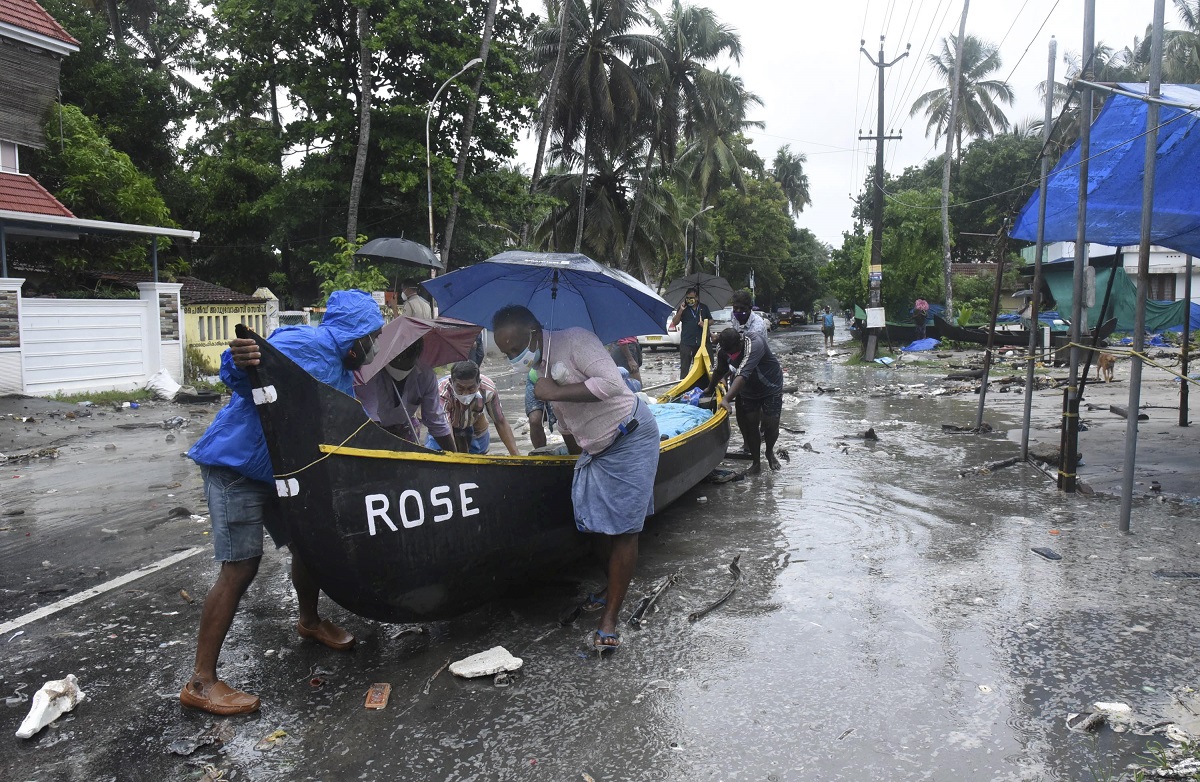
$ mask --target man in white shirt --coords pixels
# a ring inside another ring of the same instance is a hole
[[[433,319],[432,306],[422,297],[418,281],[414,279],[403,280],[401,295],[403,302],[403,306],[401,310],[402,315],[427,319]]]

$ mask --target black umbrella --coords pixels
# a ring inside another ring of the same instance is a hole
[[[427,246],[401,238],[378,238],[369,241],[355,253],[355,258],[363,258],[377,262],[444,270],[444,266]]]
[[[698,289],[700,301],[714,311],[726,307],[733,292],[732,287],[724,278],[700,272],[697,272],[671,281],[663,295],[668,302],[675,306],[682,300],[687,289],[694,287]]]

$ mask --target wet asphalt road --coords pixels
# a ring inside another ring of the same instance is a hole
[[[7,468],[0,500],[27,512],[0,520],[0,623],[170,556],[201,552],[0,637],[0,698],[74,672],[89,699],[28,742],[11,737],[29,704],[1,705],[0,780],[198,780],[207,765],[232,780],[908,780],[1114,780],[1149,740],[1145,730],[1170,720],[1198,730],[1195,699],[1200,581],[1157,577],[1155,572],[1199,570],[1200,532],[1194,505],[1139,503],[1132,537],[1117,534],[1115,502],[1062,497],[1041,474],[1021,467],[961,480],[959,471],[1016,453],[1003,433],[981,438],[942,433],[941,423],[971,420],[975,398],[901,399],[871,394],[895,379],[885,370],[837,365],[804,348],[821,344],[809,327],[773,336],[793,381],[813,380],[835,393],[799,393],[784,406],[782,447],[790,454],[780,473],[720,485],[702,484],[647,524],[630,604],[666,575],[679,576],[642,630],[624,628],[624,648],[603,661],[584,652],[590,615],[565,628],[556,621],[600,582],[598,570],[580,567],[417,634],[326,608],[361,638],[357,651],[341,655],[297,639],[285,557],[269,553],[225,644],[222,677],[263,697],[260,715],[221,719],[181,709],[176,694],[189,673],[201,601],[215,574],[203,522],[166,516],[176,506],[203,512],[198,471],[178,455],[203,429],[196,424],[169,444],[160,430],[133,430],[111,438],[115,452],[89,438],[66,445],[58,460]],[[434,674],[444,663],[501,644],[526,662],[509,686]],[[1067,714],[1090,710],[1094,701],[1125,701],[1135,712],[1132,723],[1081,735],[1066,729]],[[738,554],[744,578],[727,604],[693,624],[686,615],[718,597],[730,584],[728,564]],[[391,702],[382,712],[363,710],[363,695],[372,681],[392,684]],[[221,739],[183,757],[167,751],[172,742],[210,731]],[[674,354],[648,354],[647,377],[673,366]],[[1047,545],[1064,557],[1053,563],[1030,552]],[[880,435],[875,444],[850,436],[870,426]],[[279,729],[287,736],[257,750],[260,741]]]

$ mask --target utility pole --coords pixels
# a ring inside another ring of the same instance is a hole
[[[871,262],[869,272],[869,308],[879,309],[881,303],[882,261],[884,154],[884,142],[888,140],[901,140],[903,135],[885,135],[884,120],[884,105],[885,69],[908,56],[911,44],[906,45],[905,51],[890,62],[886,61],[883,47],[885,36],[881,35],[878,59],[874,59],[865,48],[865,39],[860,40],[860,51],[878,70],[878,114],[876,135],[859,135],[859,140],[876,140],[876,158],[873,189]],[[864,358],[868,361],[874,361],[879,329],[869,329]]]

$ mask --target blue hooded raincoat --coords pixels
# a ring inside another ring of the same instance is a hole
[[[353,394],[353,372],[344,368],[343,359],[354,341],[381,328],[384,323],[379,307],[369,294],[355,289],[331,293],[323,322],[316,327],[304,326],[283,327],[273,332],[267,340],[317,379],[347,394]],[[251,388],[247,374],[233,364],[231,350],[223,352],[220,376],[232,392],[232,399],[217,415],[208,429],[186,454],[199,465],[228,467],[252,479],[271,483],[273,471],[257,411],[251,397]]]

